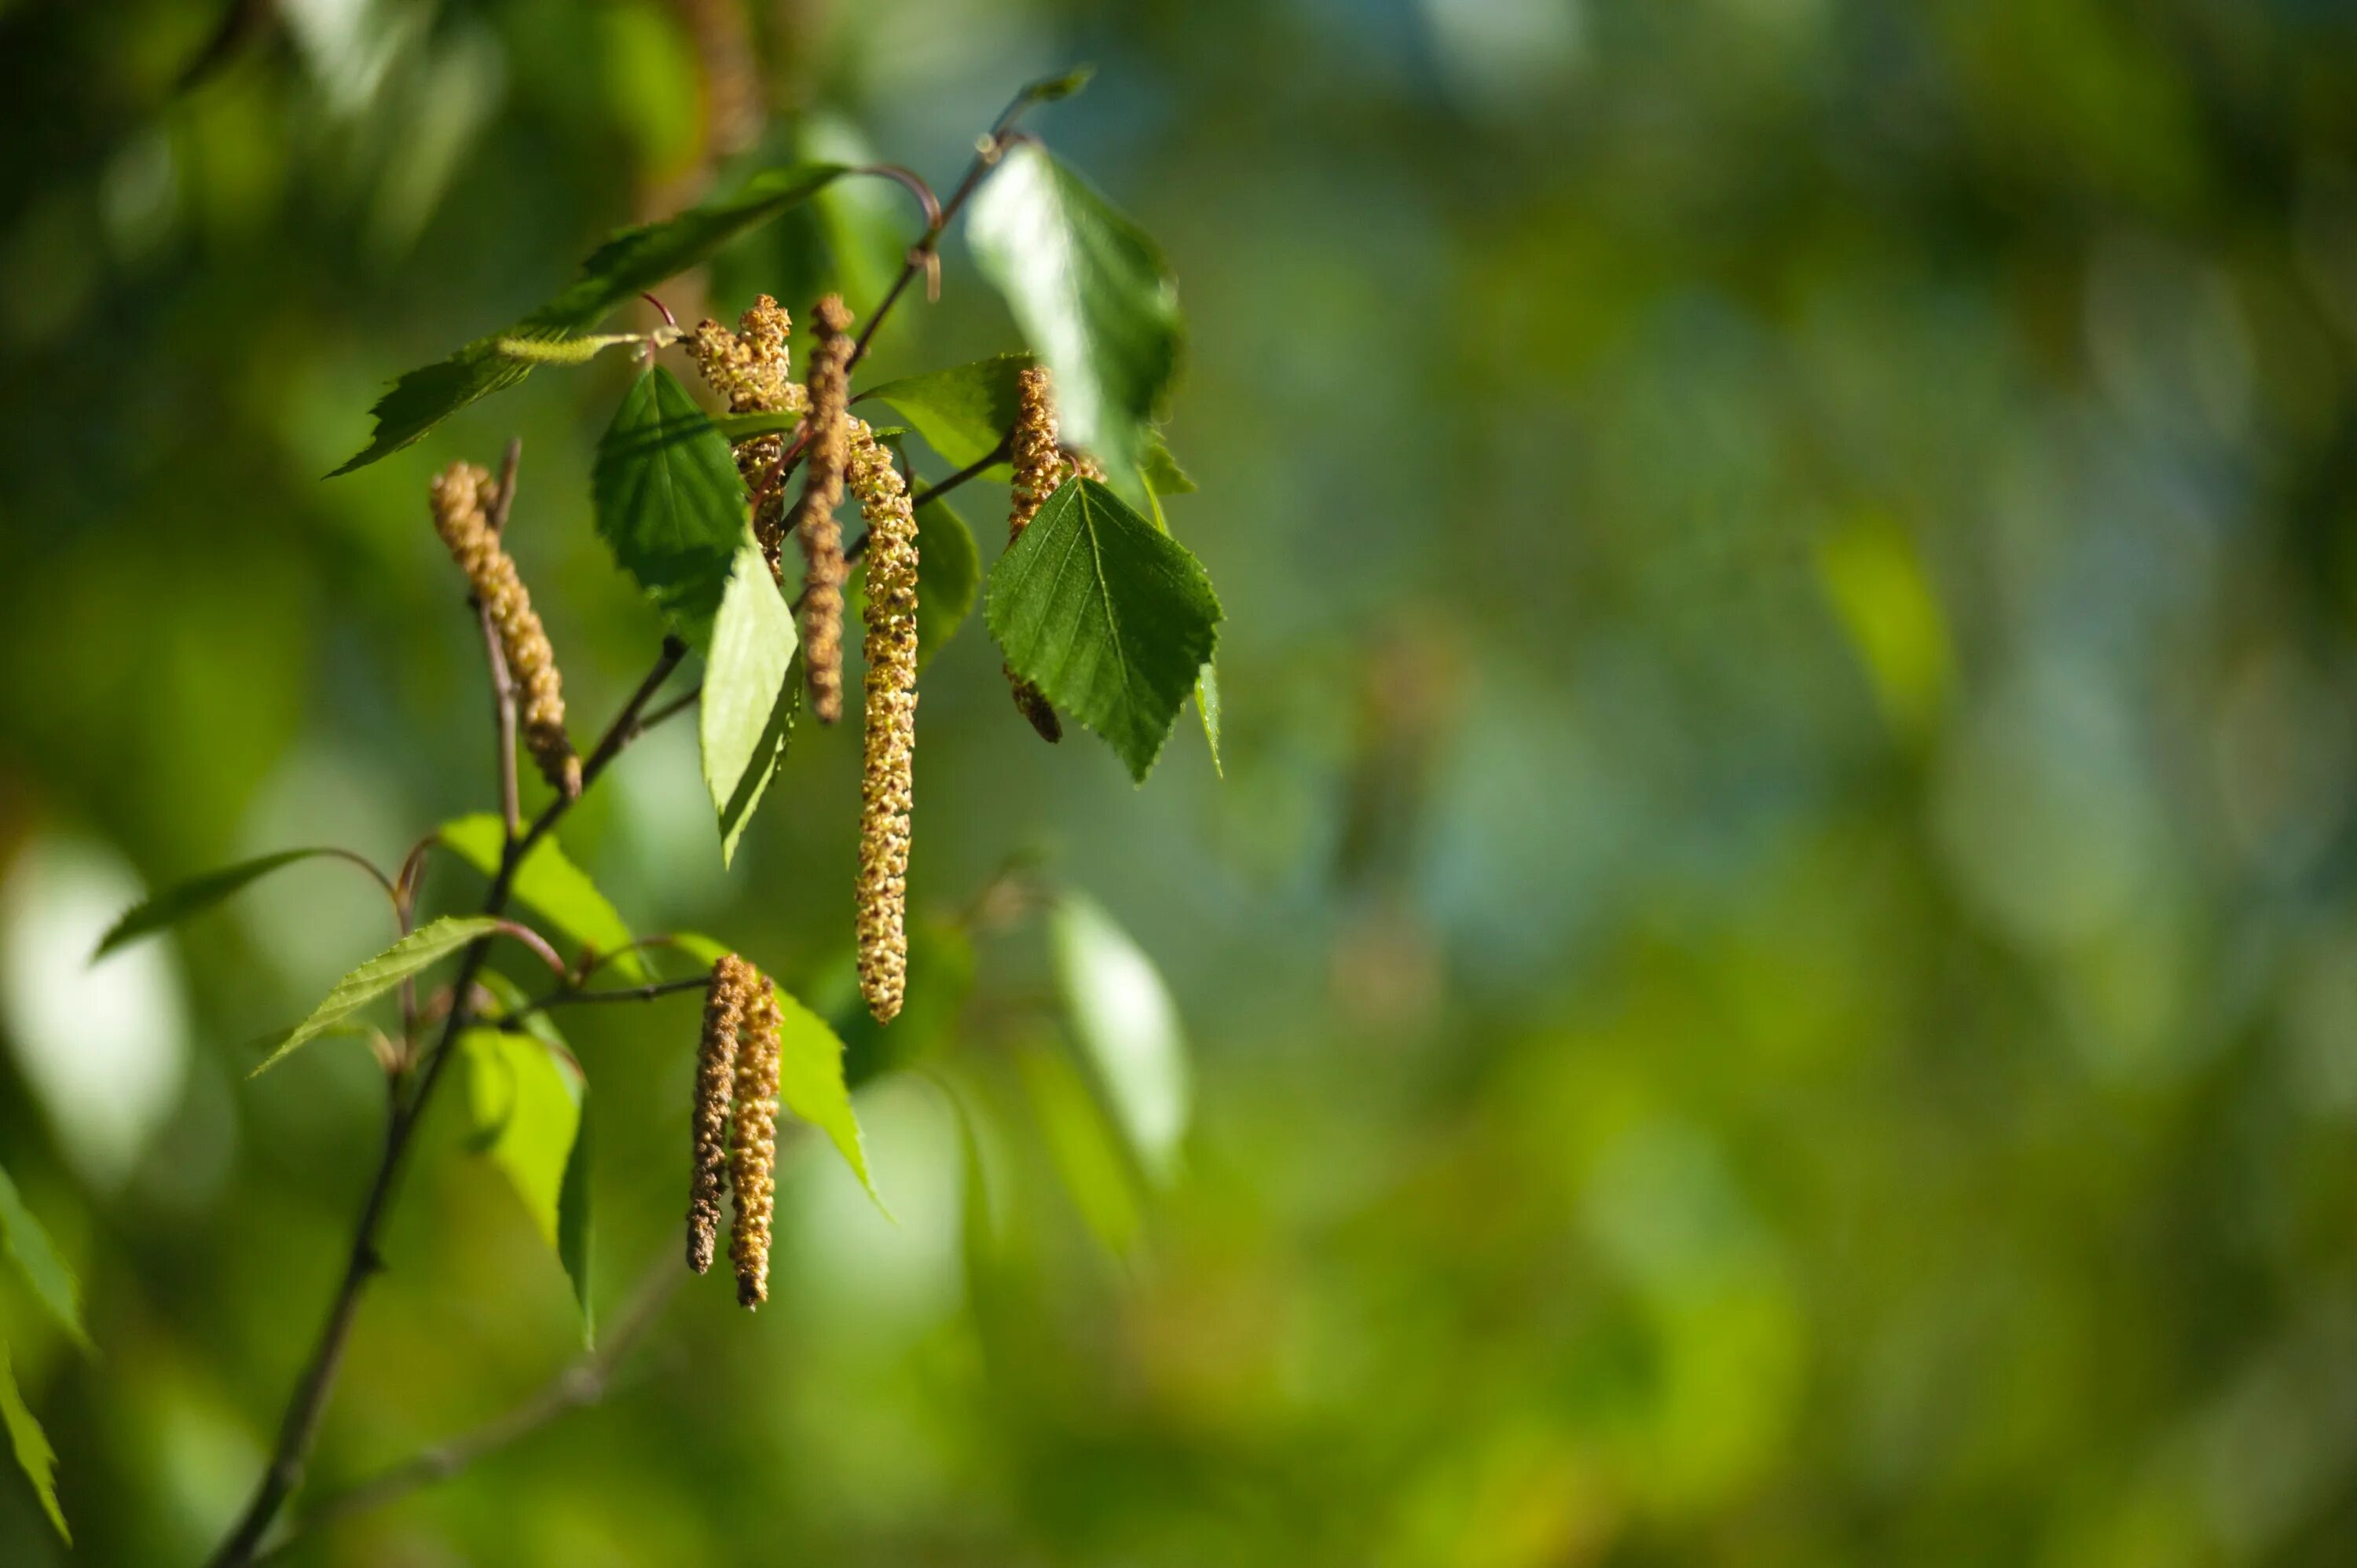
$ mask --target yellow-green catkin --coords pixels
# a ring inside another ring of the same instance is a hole
[[[743,1041],[736,1061],[734,1119],[729,1155],[735,1208],[729,1246],[740,1305],[752,1309],[766,1301],[775,1191],[777,1101],[780,1062],[781,1018],[774,992],[767,979],[750,969]]]
[[[714,964],[699,1041],[692,1122],[691,1183],[687,1220],[687,1262],[697,1274],[707,1271],[715,1255],[724,1175],[728,1167],[727,1129],[738,1054],[738,1041],[754,983],[752,967],[732,953]]]
[[[1010,456],[1013,468],[1007,543],[1012,546],[1063,478],[1066,467],[1058,443],[1058,430],[1049,374],[1045,366],[1034,365],[1019,372],[1017,382],[1017,416],[1010,435]],[[1043,739],[1052,744],[1060,741],[1062,734],[1060,717],[1043,692],[1034,683],[1019,676],[1009,664],[1005,670],[1016,707]]]
[[[844,585],[847,574],[840,525],[834,513],[843,498],[848,457],[848,362],[854,345],[847,335],[852,317],[839,296],[831,295],[821,298],[813,311],[816,336],[809,373],[805,486],[794,510],[791,530],[800,542],[806,567],[801,601],[801,641],[814,716],[831,725],[841,718]]]
[[[790,316],[770,295],[761,295],[741,316],[736,332],[706,318],[685,340],[686,350],[713,392],[726,399],[731,413],[800,413],[805,405],[804,391],[791,380]],[[750,497],[755,532],[774,573],[782,581],[780,560],[785,532],[782,464],[786,437],[775,432],[737,442],[734,455]]]
[[[857,964],[863,997],[878,1023],[888,1023],[900,1009],[906,981],[905,884],[909,856],[914,725],[916,708],[918,546],[915,521],[904,482],[888,451],[856,418],[850,421],[849,483],[866,521],[865,628],[866,696],[861,832],[856,892]]]
[[[565,732],[561,678],[549,642],[514,565],[490,523],[489,510],[497,498],[497,485],[486,469],[463,462],[451,465],[431,482],[430,500],[436,529],[467,577],[478,600],[487,611],[499,639],[518,702],[522,740],[550,785],[569,799],[580,794],[582,768]]]

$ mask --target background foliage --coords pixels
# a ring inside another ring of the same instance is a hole
[[[891,1032],[845,1026],[886,1224],[819,1138],[803,1136],[783,1192],[775,1302],[748,1318],[718,1290],[686,1292],[608,1400],[444,1487],[304,1543],[296,1562],[871,1563],[2345,1563],[2357,1528],[2357,912],[2352,895],[2357,407],[2357,22],[2321,1],[1314,0],[750,6],[769,83],[703,68],[719,0],[283,0],[280,22],[177,93],[228,5],[184,0],[0,4],[0,1159],[81,1283],[91,1356],[16,1275],[0,1283],[0,1341],[50,1440],[81,1562],[188,1561],[240,1500],[336,1266],[382,1092],[357,1041],[325,1039],[250,1083],[253,1047],[383,939],[375,895],[328,863],[290,866],[180,933],[85,968],[94,940],[140,888],[286,845],[338,840],[389,861],[422,828],[490,805],[479,652],[422,502],[432,467],[525,438],[514,541],[584,714],[608,713],[641,669],[654,618],[592,532],[587,474],[627,364],[540,374],[379,465],[331,483],[382,380],[533,309],[611,227],[683,206],[764,97],[775,148],[905,160],[943,184],[1016,82],[1091,58],[1098,81],[1037,125],[1168,253],[1192,326],[1169,441],[1200,488],[1169,519],[1222,585],[1225,782],[1183,718],[1146,791],[1085,736],[1050,752],[1011,713],[991,643],[972,623],[928,665],[919,766],[916,994]],[[511,1406],[577,1347],[576,1310],[544,1223],[438,1114],[328,1423],[317,1479],[350,1480]],[[845,1015],[856,736],[802,737],[725,876],[690,734],[652,738],[566,828],[566,848],[642,927],[723,929],[811,1002]],[[591,1078],[600,1303],[677,1240],[691,1003],[567,1020]],[[1168,978],[1189,1050],[1169,1107],[1107,1105],[1044,1001],[1104,930],[1132,932]],[[912,231],[904,197],[858,181],[711,274],[727,312],[765,285],[799,308],[829,274],[867,309]],[[1022,346],[957,242],[942,311],[906,310],[878,346],[877,381]],[[65,1560],[29,1487],[0,1483],[0,1561]],[[974,901],[1017,850],[1087,902]],[[990,558],[994,490],[959,497]]]

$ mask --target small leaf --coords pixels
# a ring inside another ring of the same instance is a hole
[[[1031,355],[1013,352],[945,370],[888,381],[861,393],[858,401],[883,400],[909,420],[944,460],[962,469],[985,457],[1013,428],[1018,410],[1017,381],[1020,372],[1035,362]],[[1006,471],[1003,462],[984,472],[994,475]]]
[[[1141,478],[1150,492],[1157,497],[1195,493],[1198,487],[1176,462],[1158,430],[1150,435],[1140,463]]]
[[[585,1346],[594,1344],[595,1318],[589,1286],[593,1237],[590,1203],[589,1171],[590,1135],[585,1091],[577,1129],[565,1162],[557,1205],[557,1252],[571,1283],[581,1316]]]
[[[359,1009],[442,959],[496,929],[499,923],[494,918],[478,917],[443,917],[404,937],[382,952],[347,973],[305,1021],[274,1042],[271,1053],[252,1073],[256,1077],[304,1044],[340,1024]]]
[[[699,736],[704,776],[719,821],[724,865],[729,863],[746,825],[783,757],[802,683],[796,676],[797,640],[793,613],[780,592],[761,549],[747,535],[740,548],[714,626],[699,704]]]
[[[1082,178],[1034,143],[1011,149],[973,203],[969,233],[977,262],[1004,296],[1029,343],[1053,372],[1061,434],[1068,444],[1093,454],[1115,472],[1134,467],[1177,370],[1182,328],[1176,286],[1157,246]]]
[[[1224,777],[1221,753],[1222,703],[1215,660],[1207,660],[1199,674],[1195,690],[1195,698],[1216,776]]]
[[[570,1194],[577,1212],[567,1215],[567,1191],[585,1180],[576,1166],[585,1161],[586,1084],[574,1063],[541,1039],[492,1027],[468,1030],[459,1040],[468,1066],[468,1100],[477,1129],[476,1148],[497,1165],[511,1184],[540,1235],[567,1270],[587,1330],[587,1190]],[[568,1240],[568,1223],[578,1233]]]
[[[24,1401],[15,1379],[6,1344],[0,1340],[0,1422],[5,1422],[17,1464],[33,1485],[52,1524],[69,1545],[72,1540],[56,1497],[55,1481],[56,1455],[44,1432]]]
[[[0,1167],[0,1240],[37,1296],[66,1333],[86,1351],[92,1348],[81,1319],[80,1284],[54,1246],[45,1229],[25,1205],[5,1167]]]
[[[322,847],[307,847],[275,853],[226,867],[177,885],[132,907],[108,929],[91,956],[93,962],[126,944],[189,918],[221,903],[268,872],[306,859],[340,854],[339,850]]]
[[[1111,1252],[1123,1256],[1133,1250],[1143,1226],[1140,1208],[1131,1177],[1100,1107],[1077,1072],[1061,1053],[1037,1043],[1017,1047],[1014,1054],[1018,1071],[1055,1169],[1090,1230]]]
[[[776,217],[821,190],[845,171],[839,165],[807,163],[759,172],[730,195],[659,221],[625,231],[589,255],[581,276],[556,297],[508,329],[474,340],[443,360],[403,375],[374,406],[375,429],[368,446],[333,472],[346,474],[415,442],[442,420],[475,401],[522,381],[533,362],[515,355],[518,342],[555,342],[595,324],[618,305],[704,260],[733,237]]]
[[[861,1133],[844,1078],[844,1045],[825,1022],[772,980],[771,985],[782,1019],[780,1099],[796,1116],[824,1132],[869,1197],[889,1217],[871,1176]],[[684,932],[676,939],[679,947],[709,966],[730,950],[711,938]]]
[[[1049,920],[1049,943],[1057,983],[1076,1037],[1095,1069],[1113,1108],[1147,1174],[1165,1185],[1176,1175],[1179,1144],[1189,1119],[1191,1094],[1187,1058],[1174,1003],[1153,962],[1100,906],[1080,895],[1060,897]]]
[[[640,953],[631,949],[632,935],[613,905],[564,853],[553,836],[544,836],[525,857],[510,886],[514,897],[544,916],[567,940],[612,957],[611,967],[630,983],[642,983],[649,978]],[[437,830],[439,841],[487,876],[496,876],[503,853],[504,832],[500,818],[486,812],[447,822]]]
[[[1095,67],[1092,64],[1082,64],[1057,77],[1039,80],[1027,85],[1018,95],[1022,101],[1032,102],[1053,102],[1072,96],[1082,91],[1094,76]]]
[[[1208,577],[1193,556],[1096,481],[1075,478],[1049,497],[1021,538],[1006,551],[990,574],[987,621],[1015,672],[1039,685],[1053,703],[1107,739],[1138,782],[1146,779],[1198,673],[1213,654],[1222,611]]]
[[[747,498],[728,445],[671,373],[657,366],[640,377],[627,394],[599,445],[592,478],[597,529],[619,564],[652,598],[684,640],[705,650],[747,521]]]

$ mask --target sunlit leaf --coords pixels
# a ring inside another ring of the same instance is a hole
[[[761,549],[747,535],[742,542],[714,626],[699,703],[699,736],[703,774],[718,819],[724,864],[729,863],[752,812],[783,757],[800,697],[794,616],[779,589]]]
[[[870,1172],[862,1135],[845,1080],[843,1043],[826,1023],[772,980],[771,986],[782,1018],[780,1098],[790,1112],[824,1133],[879,1210],[885,1208]],[[712,939],[691,932],[677,937],[678,946],[708,966],[731,950]]]
[[[803,164],[759,172],[728,195],[660,221],[625,231],[594,252],[583,264],[581,276],[551,301],[507,329],[476,339],[443,360],[403,375],[374,406],[375,430],[368,446],[334,472],[340,474],[363,467],[411,444],[456,411],[522,380],[533,363],[513,352],[517,343],[558,341],[596,324],[616,306],[702,261],[731,238],[776,217],[822,189],[845,171],[834,164]]]
[[[475,1147],[499,1166],[517,1193],[539,1234],[565,1267],[588,1332],[587,1260],[587,1192],[577,1170],[586,1122],[586,1085],[576,1065],[544,1041],[526,1034],[486,1027],[468,1030],[459,1040],[468,1068],[468,1099],[476,1133]],[[567,1215],[567,1190],[571,1195],[576,1212]]]
[[[729,446],[671,372],[657,366],[633,383],[599,444],[591,483],[597,527],[619,563],[653,599],[680,636],[698,650],[705,649],[748,519],[746,495]]]
[[[888,403],[915,427],[944,460],[962,469],[984,457],[1012,430],[1018,410],[1017,381],[1020,372],[1035,361],[1030,354],[1012,353],[879,384],[862,393],[859,401],[878,400]],[[984,472],[994,476],[1006,471],[1003,462]]]
[[[552,835],[543,837],[526,855],[510,886],[514,897],[541,914],[570,941],[612,957],[611,968],[632,983],[642,983],[648,976],[639,954],[630,947],[634,938],[610,901],[563,852]],[[439,841],[488,876],[497,875],[504,843],[503,826],[497,815],[480,813],[447,822],[437,830]]]
[[[303,860],[340,854],[336,849],[307,847],[274,853],[205,874],[156,894],[127,910],[104,934],[92,955],[93,961],[124,945],[212,908],[269,872]]]
[[[1177,370],[1182,329],[1175,282],[1157,247],[1090,185],[1036,144],[1023,144],[1010,151],[972,203],[969,234],[978,263],[1006,298],[1029,344],[1053,372],[1062,438],[1115,470],[1133,468]]]
[[[0,1240],[45,1308],[72,1339],[86,1350],[91,1347],[81,1318],[80,1283],[59,1252],[47,1231],[24,1203],[5,1167],[0,1167]]]
[[[1167,535],[1171,532],[1160,500],[1164,495],[1192,493],[1197,487],[1176,465],[1157,431],[1139,468],[1139,479],[1156,527]],[[1216,775],[1224,776],[1221,751],[1221,698],[1215,660],[1207,659],[1196,681],[1195,700]]]
[[[1173,720],[1215,647],[1221,608],[1207,575],[1189,553],[1096,481],[1074,479],[1060,488],[990,573],[987,621],[1014,671],[1037,684],[1057,707],[1103,736],[1142,782],[1168,735]]]
[[[404,937],[390,948],[346,974],[306,1020],[273,1042],[270,1055],[252,1071],[257,1076],[306,1043],[340,1024],[361,1007],[474,940],[496,930],[499,922],[490,917],[443,917]]]
[[[56,1455],[38,1423],[26,1404],[16,1381],[5,1342],[0,1340],[0,1422],[5,1422],[17,1464],[35,1488],[46,1513],[61,1537],[70,1543],[71,1537],[57,1499],[55,1485]]]
[[[1146,1173],[1162,1184],[1175,1176],[1192,1100],[1189,1067],[1175,1004],[1153,962],[1099,905],[1081,895],[1060,897],[1048,924],[1056,982],[1075,1036],[1095,1069],[1115,1114]]]

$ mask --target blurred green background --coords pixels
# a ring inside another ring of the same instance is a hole
[[[1096,82],[1032,124],[1166,245],[1192,327],[1168,440],[1202,489],[1170,512],[1223,594],[1224,781],[1187,714],[1144,790],[1089,736],[1042,747],[1011,710],[985,630],[971,622],[927,671],[919,762],[915,907],[976,933],[973,993],[912,1044],[853,1047],[888,1225],[816,1139],[790,1157],[773,1305],[748,1317],[717,1280],[683,1291],[606,1399],[436,1487],[301,1541],[294,1563],[1009,1564],[2348,1563],[2357,1534],[2357,9],[2328,0],[1153,0],[1138,5],[796,0],[12,0],[0,26],[0,1156],[83,1275],[97,1356],[82,1358],[0,1281],[0,1334],[59,1452],[70,1560],[14,1471],[0,1474],[0,1562],[192,1562],[243,1500],[330,1285],[381,1125],[376,1072],[349,1040],[248,1083],[251,1046],[385,939],[382,904],[339,867],[299,866],[170,938],[89,970],[91,938],[139,889],[276,846],[332,839],[389,862],[434,821],[490,804],[479,649],[423,504],[432,469],[524,440],[514,538],[587,730],[636,682],[657,629],[588,527],[588,456],[629,367],[542,373],[383,464],[331,483],[382,381],[530,308],[613,226],[673,209],[739,158],[802,147],[905,161],[944,188],[1017,83],[1088,59]],[[411,1176],[313,1469],[316,1496],[510,1409],[578,1349],[565,1279],[495,1171],[463,1151],[455,1101]],[[632,753],[564,834],[639,928],[715,930],[815,999],[847,946],[856,736],[805,736],[726,875],[684,726]],[[1178,1179],[1159,1188],[1114,1144],[1055,1022],[1037,911],[985,891],[1012,855],[1097,898],[1162,967],[1187,1026],[1195,1101]],[[600,1311],[677,1247],[693,1002],[566,1019],[590,1078]],[[914,230],[906,199],[878,182],[713,269],[715,312],[836,282],[866,310]],[[954,240],[939,307],[910,301],[880,340],[875,378],[1019,346]],[[988,556],[997,491],[963,494]]]

